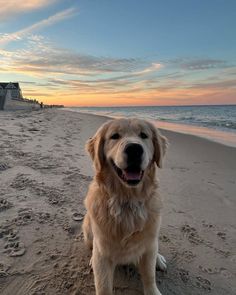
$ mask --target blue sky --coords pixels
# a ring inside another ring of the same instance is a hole
[[[10,4],[0,0],[0,61],[2,58],[2,69],[0,69],[0,80],[22,81],[23,93],[30,97],[35,96],[46,102],[62,102],[67,105],[104,105],[145,104],[161,105],[172,104],[201,104],[236,103],[235,77],[236,73],[236,0],[196,0],[136,1],[132,0],[120,1],[89,0],[85,1],[57,0],[48,1],[44,0],[25,0],[24,2],[12,0]]]

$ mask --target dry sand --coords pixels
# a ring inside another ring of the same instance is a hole
[[[45,110],[30,112],[0,113],[0,181],[1,185],[0,200],[0,295],[55,294],[94,294],[93,276],[89,266],[90,253],[84,248],[81,231],[81,224],[84,213],[83,200],[93,173],[91,163],[84,151],[84,143],[107,118],[103,117],[58,110]],[[163,295],[178,294],[236,294],[236,272],[235,268],[236,256],[235,226],[236,160],[236,149],[228,147],[189,135],[185,135],[167,131],[162,132],[169,138],[170,144],[164,167],[160,172],[160,189],[164,198],[163,224],[160,239],[160,251],[168,259],[168,273],[157,272],[157,282]],[[142,294],[142,286],[138,275],[134,268],[126,268],[118,267],[115,276],[115,294]]]

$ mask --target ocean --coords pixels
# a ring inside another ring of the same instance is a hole
[[[150,106],[118,107],[79,107],[69,108],[70,110],[114,117],[137,117],[152,120],[158,127],[179,132],[192,134],[203,137],[225,144],[232,146],[236,146],[236,105],[218,105],[216,106]]]

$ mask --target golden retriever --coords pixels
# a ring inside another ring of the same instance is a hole
[[[142,279],[145,295],[161,295],[156,285],[155,271],[156,267],[156,262],[161,269],[166,269],[166,261],[158,252],[158,236],[160,227],[162,202],[158,193],[157,168],[162,166],[162,160],[167,148],[167,140],[150,122],[138,119],[115,119],[105,123],[87,143],[86,147],[94,163],[96,174],[89,188],[85,201],[87,212],[83,224],[83,231],[86,244],[93,249],[91,261],[94,274],[96,295],[113,295],[113,273],[116,265],[133,263],[137,265]]]

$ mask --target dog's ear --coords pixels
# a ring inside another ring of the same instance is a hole
[[[154,152],[153,161],[156,162],[157,166],[160,168],[162,168],[163,159],[166,152],[169,144],[167,138],[162,135],[161,134],[159,130],[153,125],[151,123],[151,126],[153,137]]]
[[[108,122],[104,124],[97,130],[97,131],[95,135],[87,141],[86,145],[86,149],[90,155],[93,161],[95,168],[97,172],[101,171],[101,169],[105,162],[104,146],[105,140],[105,133],[108,127],[108,123],[110,123]]]

